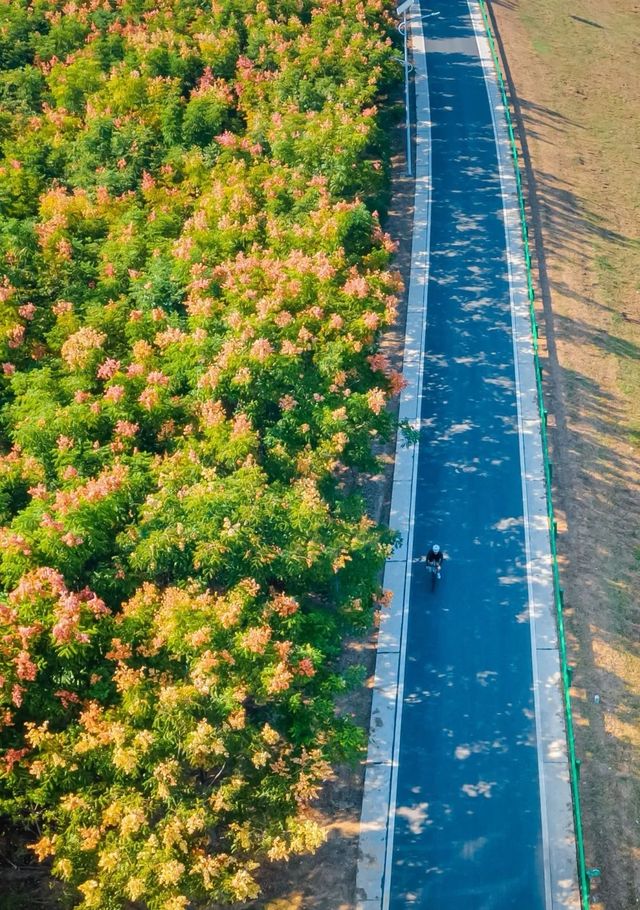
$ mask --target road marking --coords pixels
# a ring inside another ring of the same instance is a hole
[[[399,432],[396,448],[390,524],[402,533],[403,545],[387,562],[383,585],[394,592],[393,608],[383,616],[379,632],[368,752],[362,807],[356,887],[357,910],[388,910],[395,815],[397,780],[412,562],[419,442],[411,449],[403,448],[403,438]],[[409,384],[401,394],[399,417],[407,420],[414,429],[420,429],[421,398],[423,382],[431,221],[431,156],[430,111],[426,67],[425,42],[419,5],[407,17],[414,58],[416,113],[416,169],[410,279],[408,291],[403,373]]]
[[[416,418],[416,428],[420,427],[422,397],[425,360],[424,356],[427,322],[432,190],[432,163],[430,125],[431,119],[426,64],[425,41],[421,19],[413,22],[412,48],[415,48],[414,62],[416,74],[415,84],[416,100],[416,111],[421,113],[423,117],[416,116],[416,132],[423,131],[425,162],[421,164],[422,175],[416,165],[416,198],[419,192],[427,194],[426,236],[421,235],[420,224],[414,221],[412,248],[412,261],[417,244],[424,259],[422,321],[420,351],[420,362],[416,394],[417,413]],[[406,572],[405,597],[396,702],[388,825],[383,885],[383,897],[382,910],[388,910],[390,901],[391,872],[395,826],[395,809],[397,794],[406,654],[411,582],[415,507],[416,503],[419,445],[419,440],[414,449]],[[420,63],[415,63],[416,54]]]
[[[520,377],[520,355],[516,325],[516,313],[514,259],[521,274],[525,264],[520,250],[514,251],[511,233],[512,219],[507,207],[507,193],[495,110],[496,98],[489,87],[494,85],[492,71],[488,71],[489,60],[493,64],[492,57],[486,58],[487,48],[481,46],[481,38],[485,38],[483,21],[479,9],[474,9],[474,0],[468,0],[470,13],[487,91],[495,141],[503,211],[505,236],[505,250],[508,270],[517,413],[525,545],[528,594],[528,608],[530,628],[536,741],[540,795],[545,893],[545,905],[548,910],[552,910],[547,807],[544,786],[544,771],[541,738],[540,690],[536,648],[534,600],[531,567],[531,545],[529,520],[522,406],[522,395]]]

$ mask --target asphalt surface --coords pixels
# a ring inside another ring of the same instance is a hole
[[[411,587],[389,910],[541,910],[544,906],[540,796],[537,756],[515,377],[505,234],[496,148],[488,98],[466,0],[439,0],[423,5],[431,108],[433,191],[425,364],[413,558],[423,557],[432,542],[440,543],[446,554],[443,576],[433,593],[425,567],[415,565]]]

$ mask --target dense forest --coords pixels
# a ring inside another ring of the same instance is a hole
[[[386,404],[403,383],[377,348],[379,332],[395,318],[400,279],[389,267],[393,244],[380,226],[390,190],[385,95],[398,77],[393,22],[381,0],[3,0],[0,17],[0,813],[8,844],[25,844],[59,882],[65,903],[102,910],[130,906],[168,910],[256,897],[261,865],[315,849],[324,837],[307,812],[332,764],[359,755],[364,735],[336,710],[336,698],[360,678],[335,669],[345,636],[367,628],[380,601],[379,571],[395,540],[367,516],[360,479],[376,466],[371,444],[394,431]]]

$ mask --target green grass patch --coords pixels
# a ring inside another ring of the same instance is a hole
[[[543,56],[547,55],[551,53],[552,49],[548,42],[543,39],[539,38],[533,38],[532,41],[533,46],[537,53]]]

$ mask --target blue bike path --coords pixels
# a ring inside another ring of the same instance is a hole
[[[392,861],[389,888],[389,910],[542,910],[544,903],[541,820],[516,392],[507,255],[497,154],[488,96],[466,0],[438,0],[422,5],[427,46],[432,146],[432,197],[427,324],[413,558],[423,557],[430,543],[438,542],[447,554],[442,578],[433,592],[423,565],[414,566],[410,596]]]

